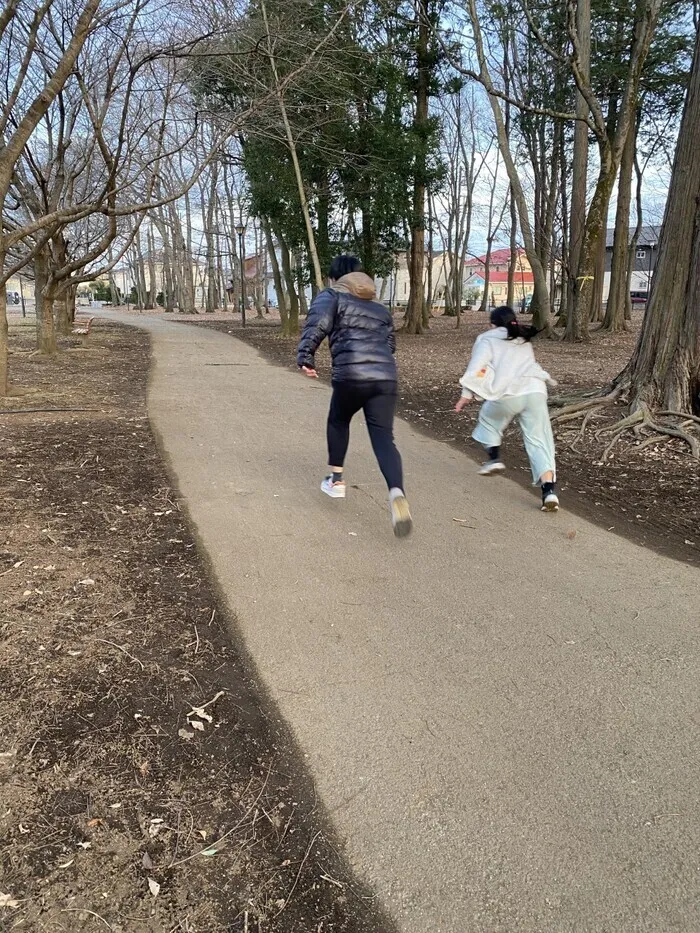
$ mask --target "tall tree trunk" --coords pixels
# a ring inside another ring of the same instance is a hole
[[[697,153],[700,148],[700,32],[696,37],[694,58],[677,145],[659,247],[659,256],[655,271],[650,298],[636,350],[629,365],[618,378],[617,383],[628,390],[633,411],[642,404],[674,411],[698,411],[698,395],[700,391],[700,160]]]
[[[135,253],[135,262],[134,260],[138,310],[144,310],[147,303],[147,293],[145,273],[145,263],[142,250],[141,237],[141,233],[139,229],[134,241]]]
[[[625,312],[625,321],[630,322],[632,318],[632,305],[631,292],[632,276],[638,242],[643,228],[643,209],[642,196],[643,174],[635,155],[636,193],[635,199],[636,205],[636,225],[631,238],[628,254]],[[647,282],[647,303],[651,286],[651,281]]]
[[[173,247],[168,227],[162,209],[158,209],[156,216],[154,220],[160,236],[162,244],[163,258],[163,304],[164,310],[168,313],[174,313],[174,295],[175,291],[174,274]]]
[[[418,26],[418,35],[416,51],[417,71],[416,106],[413,128],[416,148],[411,219],[411,235],[409,273],[410,291],[405,317],[405,331],[410,334],[422,334],[425,328],[424,307],[425,235],[425,208],[427,165],[427,137],[430,68],[429,53],[429,0],[418,0],[417,6]]]
[[[265,237],[267,249],[271,267],[274,286],[281,317],[283,312],[287,314],[286,299],[283,287],[281,274],[270,223],[268,218],[262,217],[261,221]]]
[[[433,205],[432,196],[428,195],[428,243],[427,260],[426,281],[425,298],[423,310],[423,329],[428,329],[430,319],[432,315],[433,291],[433,265],[434,261],[433,222]]]
[[[534,303],[537,311],[533,317],[533,324],[541,331],[551,333],[550,314],[550,303],[546,272],[537,253],[530,221],[529,206],[506,136],[503,115],[498,97],[494,93],[494,88],[487,62],[476,4],[476,0],[467,0],[474,35],[481,80],[488,94],[490,104],[494,118],[499,145],[516,202],[518,216],[526,254],[532,270],[534,282]]]
[[[71,325],[75,322],[76,310],[77,286],[70,286],[66,292],[66,303],[68,318],[71,324]]]
[[[484,273],[484,285],[482,297],[479,310],[480,313],[486,313],[491,304],[489,299],[490,277],[491,258],[493,241],[493,234],[490,234],[487,240],[487,248],[485,256]]]
[[[570,241],[569,236],[569,205],[567,194],[568,168],[566,154],[566,144],[563,131],[560,140],[560,162],[561,180],[560,184],[561,202],[561,268],[560,279],[559,312],[557,318],[557,325],[565,328],[568,316],[567,297],[571,266],[569,250]]]
[[[272,270],[273,279],[281,323],[282,332],[287,333],[289,324],[288,321],[289,315],[284,291],[282,283],[282,278],[276,252],[270,223],[268,218],[262,217],[261,222],[265,236],[268,253]]]
[[[9,390],[8,353],[8,331],[7,304],[6,289],[3,287],[0,288],[0,397],[7,397]],[[5,265],[5,255],[0,250],[0,269],[4,269]]]
[[[516,267],[518,263],[517,230],[517,217],[516,206],[512,186],[510,186],[510,234],[509,238],[510,254],[510,258],[508,266],[507,297],[506,304],[511,307],[514,307],[515,295],[515,283]]]
[[[599,235],[595,269],[590,311],[589,318],[590,322],[600,323],[603,319],[603,303],[606,255],[607,225],[606,223],[601,230]],[[606,219],[608,210],[606,207]]]
[[[216,262],[217,289],[222,310],[228,311],[227,286],[224,266],[223,261],[223,254],[222,241],[226,239],[222,232],[224,230],[223,213],[223,207],[217,193],[217,201],[215,215],[215,240]]]
[[[42,355],[55,355],[57,351],[56,336],[53,313],[53,292],[48,288],[49,270],[48,258],[44,250],[36,256],[34,261],[35,277],[35,303],[37,348]]]
[[[576,308],[576,297],[586,215],[589,128],[583,121],[588,116],[589,107],[582,93],[576,89],[576,114],[578,118],[574,130],[574,144],[572,162],[572,178],[569,231],[568,270],[566,295],[567,309],[566,338],[573,340],[586,338],[588,331],[588,317],[582,318]],[[579,65],[584,82],[590,82],[590,39],[591,19],[590,0],[578,0],[576,7],[576,28],[579,45]]]
[[[65,336],[70,335],[72,328],[72,322],[70,316],[68,291],[64,291],[57,295],[54,302],[55,320],[58,333]]]
[[[206,229],[205,227],[207,274],[207,289],[205,311],[212,314],[218,308],[218,289],[217,284],[218,280],[215,244],[215,225],[214,221],[217,202],[218,163],[213,161],[211,168],[211,175],[205,215]]]
[[[655,30],[663,0],[641,0],[635,10],[634,36],[627,76],[619,107],[615,114],[616,122],[615,129],[611,140],[607,126],[604,131],[600,126],[600,116],[596,120],[600,159],[597,183],[586,219],[580,260],[574,285],[574,308],[567,326],[566,339],[573,341],[588,339],[587,317],[590,309],[599,237],[607,224],[607,211],[628,133],[632,133],[637,111],[639,85],[642,71]],[[608,123],[612,120],[609,114]]]
[[[282,261],[283,274],[287,285],[288,307],[288,316],[286,333],[283,331],[284,336],[293,336],[299,333],[299,301],[296,289],[295,278],[291,260],[290,252],[277,225],[273,223],[272,227],[279,245]]]
[[[630,216],[632,185],[639,120],[636,120],[634,130],[630,129],[624,149],[620,167],[610,282],[606,311],[602,329],[611,332],[617,332],[625,329],[626,310],[629,294],[629,284],[631,275],[630,262]]]
[[[196,293],[193,245],[192,210],[189,189],[184,195],[185,209],[185,238],[183,238],[182,229],[177,211],[174,211],[180,233],[182,249],[182,268],[184,292],[183,296],[184,310],[196,314]]]
[[[149,222],[147,230],[147,252],[148,275],[149,279],[145,306],[147,310],[153,310],[157,305],[158,284],[157,281],[155,255],[155,239],[153,229],[153,224]]]
[[[308,303],[305,290],[305,286],[303,280],[303,269],[298,253],[293,253],[292,258],[292,263],[295,274],[296,283],[300,312],[304,318],[308,313]]]
[[[323,290],[324,282],[317,250],[315,236],[310,214],[307,196],[296,146],[288,116],[281,83],[280,84],[269,28],[266,5],[264,0],[260,0],[260,6],[263,16],[267,38],[267,53],[275,83],[275,91],[282,118],[286,138],[292,161],[300,202],[301,209],[306,229],[309,255],[314,273],[314,280],[317,290]]]
[[[264,261],[265,251],[262,240],[262,232],[257,224],[254,220],[254,234],[256,261],[255,296],[256,316],[259,320],[264,318],[266,275],[266,270]]]

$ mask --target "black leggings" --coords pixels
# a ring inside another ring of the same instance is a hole
[[[397,398],[397,385],[395,381],[334,382],[327,426],[327,435],[330,466],[343,467],[349,441],[350,422],[359,409],[363,410],[372,446],[381,471],[389,488],[403,488],[403,475],[401,457],[394,443],[393,432],[393,421]]]

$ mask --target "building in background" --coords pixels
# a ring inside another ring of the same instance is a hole
[[[661,230],[661,226],[644,226],[641,231],[636,245],[630,283],[630,292],[633,298],[646,301],[648,297],[658,256],[659,239]],[[614,228],[609,228],[606,235],[605,277],[602,300],[606,301],[609,293],[612,263],[614,236]],[[632,236],[633,230],[630,234],[630,243]]]
[[[495,307],[507,303],[508,293],[508,271],[492,270],[489,275],[487,303],[489,307]],[[514,299],[516,307],[521,309],[529,303],[534,291],[534,278],[532,272],[519,269],[516,273],[514,280]],[[474,271],[467,277],[464,288],[472,290],[477,299],[477,303],[481,301],[486,283],[485,272],[479,271]]]

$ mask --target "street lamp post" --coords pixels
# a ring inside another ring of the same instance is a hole
[[[236,228],[239,240],[239,252],[241,271],[241,312],[242,326],[246,327],[246,299],[245,276],[245,226],[241,223]]]

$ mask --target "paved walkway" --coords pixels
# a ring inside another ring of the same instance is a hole
[[[383,486],[358,419],[346,473],[352,487],[345,502],[327,500],[317,489],[324,467],[324,422],[329,390],[268,364],[252,349],[226,335],[144,317],[137,322],[152,332],[154,358],[149,407],[179,485],[262,678],[299,738],[350,858],[406,933],[693,931],[700,929],[700,769],[698,665],[700,578],[697,571],[656,555],[566,513],[543,517],[532,494],[506,479],[483,480],[467,457],[399,423],[398,433],[416,525],[414,536],[399,543],[391,534]]]

